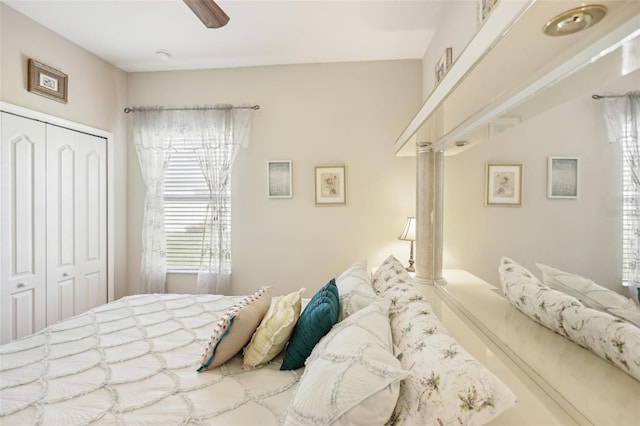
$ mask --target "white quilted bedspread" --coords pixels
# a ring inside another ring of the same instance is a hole
[[[210,295],[142,295],[127,297],[56,324],[34,335],[0,347],[0,425],[44,424],[49,425],[116,424],[127,425],[176,425],[185,424],[266,425],[281,424],[299,376],[296,371],[279,371],[282,355],[265,367],[254,370],[241,370],[242,357],[238,355],[220,368],[199,373],[196,370],[214,324],[220,315],[241,298]]]

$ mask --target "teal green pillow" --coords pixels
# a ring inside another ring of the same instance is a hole
[[[313,296],[303,311],[293,331],[287,347],[282,365],[280,370],[293,370],[303,367],[305,361],[321,338],[326,334],[338,320],[339,308],[339,294],[334,278]]]

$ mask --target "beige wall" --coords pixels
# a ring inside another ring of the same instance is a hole
[[[122,112],[126,99],[126,74],[113,66],[33,21],[0,2],[0,100],[23,107],[113,133],[114,139],[114,160],[115,222],[115,297],[119,298],[127,294],[126,273],[127,254],[126,241],[126,172],[126,121]],[[68,104],[60,103],[27,91],[27,61],[30,57],[66,73],[69,77]]]
[[[307,296],[359,259],[367,259],[372,266],[378,264],[391,253],[404,261],[408,259],[409,243],[396,240],[407,217],[415,212],[415,158],[394,158],[393,143],[418,107],[421,99],[421,63],[416,61],[401,61],[279,66],[250,68],[129,74],[128,80],[129,103],[133,105],[184,105],[224,103],[256,103],[262,108],[254,114],[250,147],[238,154],[233,172],[233,293],[246,294],[263,285],[273,285],[275,295],[307,287]],[[129,220],[128,235],[130,292],[136,292],[139,281],[140,232],[143,204],[143,189],[135,151],[129,146]],[[338,207],[315,207],[313,195],[313,165],[345,164],[347,168],[347,205]],[[268,160],[293,160],[293,199],[268,199],[266,195],[266,165]],[[192,291],[195,277],[191,275],[170,275],[169,291]]]
[[[520,263],[537,276],[542,276],[534,263],[542,263],[591,278],[601,285],[626,294],[621,284],[622,244],[621,230],[622,170],[622,154],[620,145],[607,143],[603,115],[604,101],[591,100],[591,93],[623,93],[637,88],[638,71],[603,88],[586,88],[583,96],[555,107],[456,156],[445,157],[445,213],[444,234],[445,268],[465,269],[491,283],[499,285],[497,270],[500,257],[507,256]],[[484,171],[486,162],[514,162],[523,164],[523,207],[484,207]],[[579,156],[579,199],[550,199],[546,197],[547,174],[547,160],[549,156]]]

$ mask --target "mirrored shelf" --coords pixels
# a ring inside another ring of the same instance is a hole
[[[620,1],[598,1],[609,9],[604,20],[585,31],[561,37],[551,37],[544,34],[542,28],[547,21],[566,10],[581,5],[577,2],[552,2],[543,0],[530,3],[510,24],[498,23],[493,26],[506,25],[507,29],[503,36],[497,36],[493,45],[485,40],[483,53],[474,42],[482,35],[483,27],[465,50],[438,87],[434,90],[396,143],[396,155],[415,155],[415,140],[432,142],[433,149],[452,155],[489,139],[493,134],[524,121],[553,106],[581,95],[593,88],[624,76],[634,75],[640,68],[638,55],[640,40],[640,2],[634,0]],[[478,57],[466,73],[462,73],[462,64],[454,74],[459,61],[472,56]]]

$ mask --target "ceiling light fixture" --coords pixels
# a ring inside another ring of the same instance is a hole
[[[593,5],[587,5],[569,10],[558,15],[545,24],[543,31],[546,35],[553,36],[559,36],[572,34],[586,29],[598,23],[607,13],[607,7],[595,4]]]
[[[162,61],[169,61],[172,57],[172,53],[168,51],[164,50],[159,50],[155,52],[157,58],[161,60]]]

